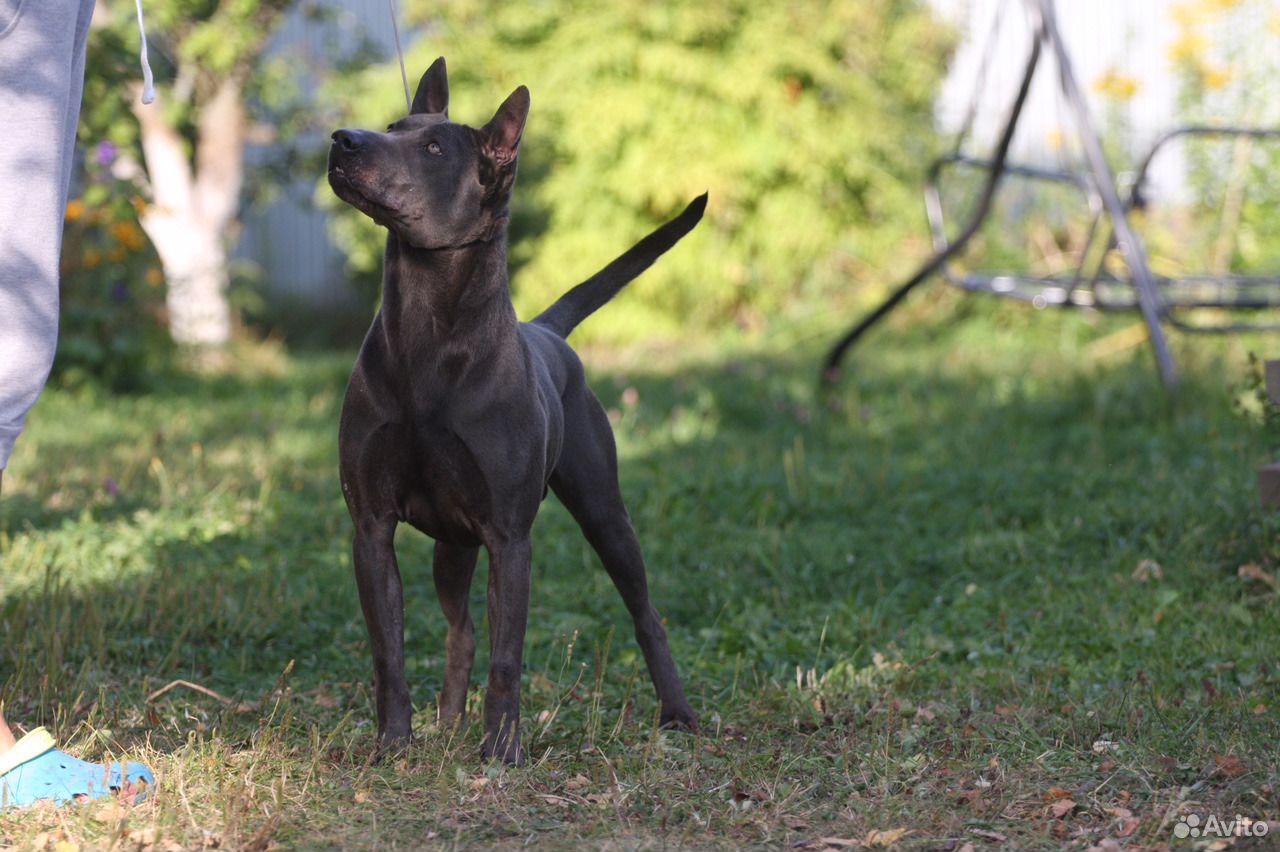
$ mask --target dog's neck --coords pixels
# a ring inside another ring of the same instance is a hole
[[[508,287],[506,234],[504,228],[491,239],[471,243],[457,248],[425,249],[413,247],[392,234],[387,241],[381,314],[385,333],[392,351],[410,357],[411,363],[448,342],[459,343],[467,338],[476,337],[488,341],[485,345],[496,345],[507,335],[516,335],[517,322]]]

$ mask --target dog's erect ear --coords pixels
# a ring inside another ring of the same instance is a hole
[[[489,151],[496,164],[505,165],[514,161],[530,107],[530,97],[528,89],[522,84],[510,95],[483,129]]]
[[[411,109],[411,114],[439,114],[447,117],[448,112],[449,92],[445,57],[439,57],[434,61],[421,78]]]

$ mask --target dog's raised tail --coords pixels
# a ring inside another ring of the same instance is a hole
[[[576,326],[611,299],[627,284],[638,276],[695,227],[703,215],[708,195],[704,193],[692,201],[678,216],[664,224],[595,274],[566,293],[552,305],[531,321],[535,324],[549,329],[566,339]]]

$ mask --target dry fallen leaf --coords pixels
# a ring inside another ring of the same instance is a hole
[[[94,802],[91,809],[91,818],[99,822],[110,823],[119,822],[127,813],[127,807],[116,797],[105,797]]]
[[[153,826],[127,831],[126,838],[130,845],[140,849],[152,847],[155,843],[157,838],[157,831]]]
[[[1132,574],[1132,578],[1136,581],[1141,583],[1145,583],[1151,580],[1159,580],[1163,579],[1163,568],[1158,562],[1148,559],[1144,559],[1139,562]]]
[[[854,848],[861,845],[860,841],[854,839],[834,837],[824,837],[819,839],[819,843],[824,847],[843,848]]]
[[[1001,843],[1007,840],[1007,836],[999,832],[974,828],[969,829],[970,833],[996,842]]]
[[[1089,847],[1087,852],[1119,852],[1123,848],[1119,841],[1112,838],[1104,838],[1094,845]]]
[[[55,832],[41,832],[37,834],[32,838],[31,845],[33,849],[43,850],[51,846],[55,839],[55,834],[57,838],[61,838],[65,836],[60,830]]]
[[[1069,798],[1071,794],[1067,789],[1061,787],[1053,786],[1048,789],[1043,795],[1046,802],[1051,802],[1063,799]]]
[[[1122,838],[1126,838],[1132,835],[1140,825],[1141,819],[1137,817],[1130,816],[1123,819],[1119,827],[1116,832],[1116,836]]]
[[[907,834],[909,830],[905,828],[898,828],[881,831],[877,830],[870,831],[863,844],[869,847],[887,847],[894,844]]]
[[[1061,819],[1071,812],[1077,806],[1074,800],[1068,798],[1061,799],[1053,803],[1050,807],[1050,812],[1055,819]]]
[[[1228,777],[1238,777],[1246,772],[1246,768],[1243,762],[1237,757],[1233,755],[1221,755],[1214,758],[1215,765],[1218,772]]]
[[[1258,565],[1254,563],[1246,563],[1238,568],[1238,576],[1242,579],[1247,580],[1251,580],[1263,583],[1274,589],[1276,588],[1276,578],[1266,572]]]

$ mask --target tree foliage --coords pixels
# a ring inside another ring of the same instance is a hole
[[[252,100],[263,99],[262,74],[288,61],[281,57],[264,66],[263,54],[283,15],[297,0],[147,0],[145,4],[150,56],[167,122],[180,129],[192,147],[196,141],[198,116],[227,81],[235,83]],[[107,139],[124,148],[138,144],[138,127],[131,115],[140,90],[139,43],[134,4],[123,0],[99,0],[100,9],[90,41],[81,122],[81,139],[95,142]]]
[[[806,0],[778,5],[731,0],[670,3],[562,1],[516,5],[488,0],[408,3],[405,13],[419,34],[406,51],[412,83],[437,54],[448,59],[453,92],[452,119],[474,125],[482,124],[511,89],[529,84],[534,102],[523,145],[513,221],[514,290],[520,314],[527,316],[591,273],[703,190],[711,192],[708,220],[609,309],[584,327],[585,334],[616,339],[736,321],[752,325],[803,297],[826,294],[866,281],[885,264],[906,233],[919,231],[918,185],[923,163],[933,147],[932,102],[952,45],[950,33],[932,18],[920,0]],[[344,94],[352,124],[379,128],[405,110],[398,68],[392,63],[355,76]],[[348,212],[340,215],[335,231],[356,270],[376,270],[383,238],[378,230]]]
[[[228,341],[232,325],[229,255],[238,229],[246,172],[245,150],[254,128],[268,128],[277,142],[299,129],[285,117],[299,114],[304,68],[293,67],[288,52],[267,57],[267,48],[287,12],[296,6],[319,16],[331,11],[325,0],[147,0],[149,50],[156,73],[157,97],[153,106],[142,106],[135,5],[125,0],[100,0],[89,48],[80,139],[88,147],[110,146],[118,154],[105,163],[86,162],[87,187],[83,201],[93,208],[127,199],[155,249],[163,269],[168,328],[177,342],[216,347]]]

